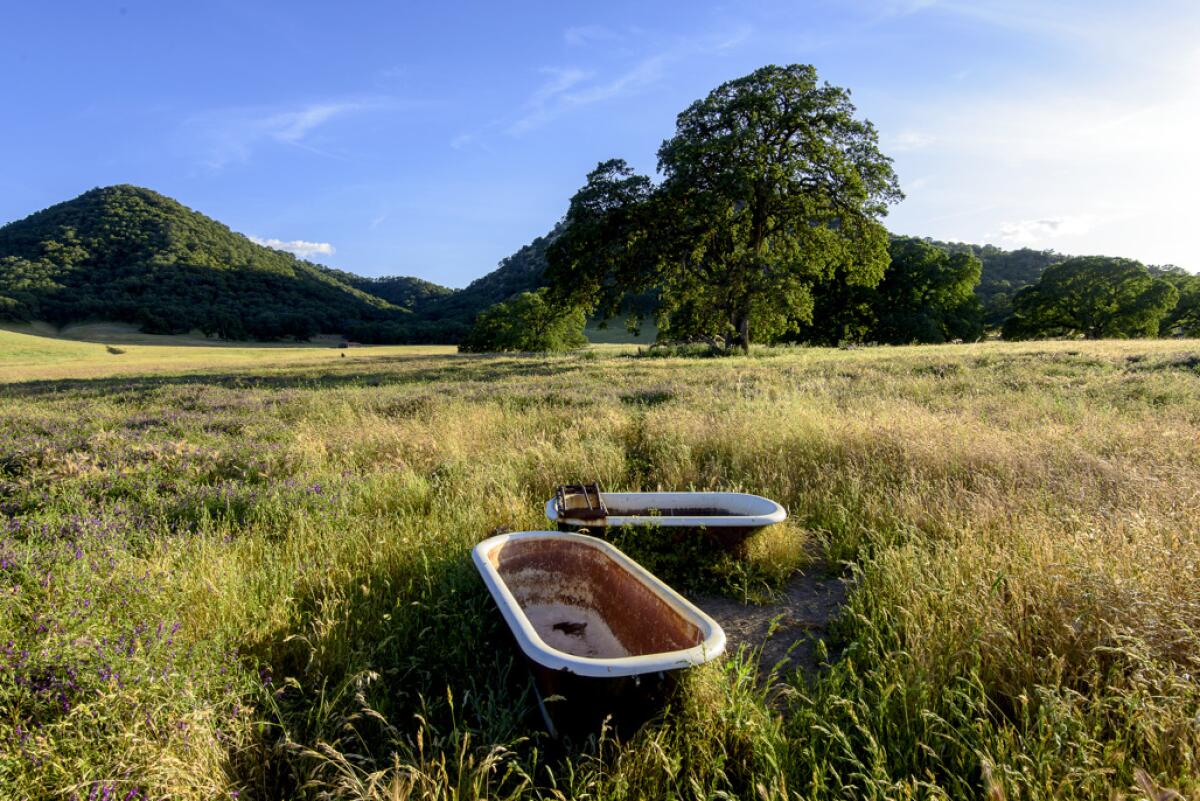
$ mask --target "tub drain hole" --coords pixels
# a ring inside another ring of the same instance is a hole
[[[565,621],[553,624],[552,629],[560,631],[569,636],[584,636],[584,631],[587,626],[587,622],[573,622]]]

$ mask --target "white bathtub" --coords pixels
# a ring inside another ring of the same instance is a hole
[[[746,533],[786,520],[787,512],[779,503],[757,495],[731,492],[652,492],[636,493],[602,492],[600,497],[607,512],[606,516],[597,518],[573,517],[570,509],[560,510],[557,497],[551,499],[544,505],[547,519],[565,527],[600,529],[617,526],[651,526],[681,528],[728,529]]]
[[[596,678],[616,678],[658,673],[699,665],[720,656],[725,647],[725,633],[713,619],[612,545],[594,537],[569,532],[537,531],[502,534],[483,541],[473,548],[474,562],[525,657],[543,670]]]

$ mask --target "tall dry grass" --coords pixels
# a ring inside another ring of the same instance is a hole
[[[10,385],[0,390],[2,549],[0,692],[0,781],[15,797],[374,798],[894,797],[1096,798],[1157,792],[1200,793],[1200,568],[1200,351],[1187,342],[1004,344],[844,351],[781,349],[721,360],[641,359],[616,351],[555,358],[380,358],[351,365],[279,367],[259,373]],[[560,481],[597,478],[610,488],[744,489],[775,497],[790,509],[795,534],[844,567],[854,587],[827,646],[830,666],[814,679],[784,675],[757,683],[753,651],[695,672],[661,719],[623,743],[604,731],[588,742],[553,743],[540,731],[527,675],[469,562],[469,547],[497,528],[543,528],[541,504]]]

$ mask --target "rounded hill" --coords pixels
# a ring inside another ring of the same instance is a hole
[[[306,338],[319,333],[344,333],[366,323],[399,321],[408,316],[408,311],[347,283],[334,271],[255,243],[218,222],[152,190],[127,184],[92,190],[0,228],[0,320],[44,320],[57,325],[99,319],[135,323],[148,333],[181,333],[197,328],[206,334],[231,339]]]

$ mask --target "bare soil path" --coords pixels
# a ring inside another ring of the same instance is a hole
[[[778,664],[783,674],[799,670],[810,676],[820,668],[816,643],[825,636],[829,625],[839,614],[847,599],[849,586],[837,565],[820,561],[811,563],[788,581],[777,601],[763,605],[744,604],[730,598],[712,595],[694,595],[691,600],[718,622],[725,631],[727,638],[727,653],[735,653],[739,647],[762,648],[760,663],[760,677],[764,676]]]

